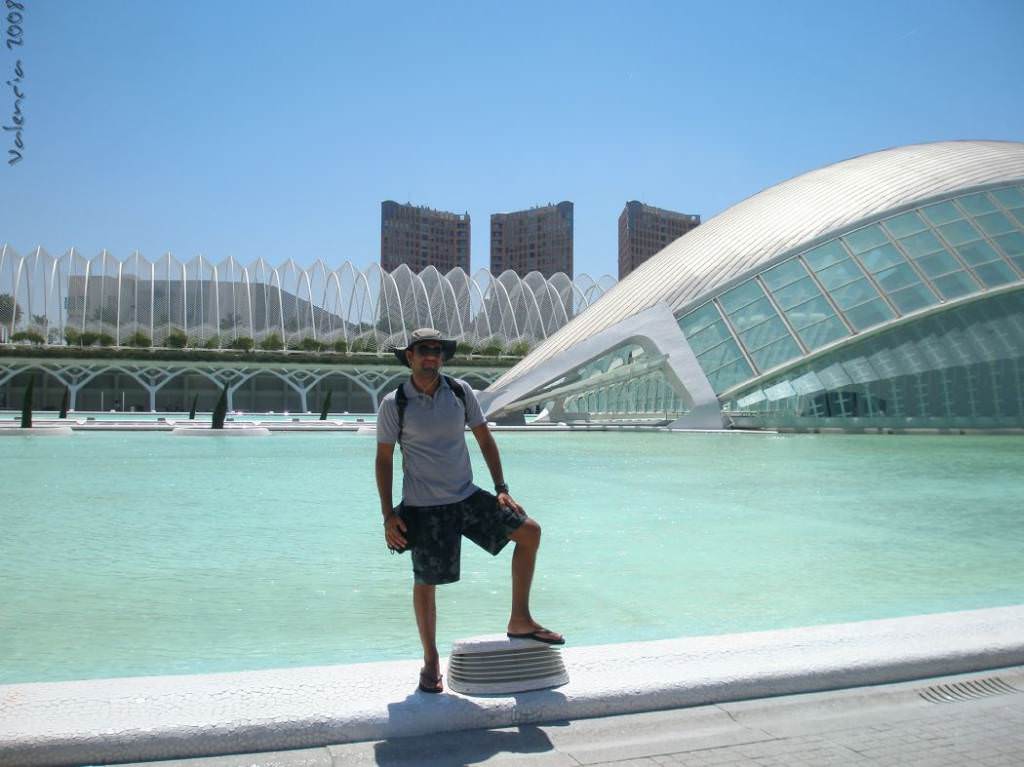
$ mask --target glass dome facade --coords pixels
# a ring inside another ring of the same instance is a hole
[[[542,379],[545,351],[569,333],[607,339],[602,355],[562,373],[555,393],[566,397],[543,399],[543,384],[526,399],[568,418],[626,417],[676,419],[694,409],[694,393],[680,382],[687,363],[721,407],[719,423],[785,427],[1024,427],[1024,173],[1024,144],[952,142],[867,155],[787,182],[729,209],[654,258],[648,271],[665,273],[674,265],[681,274],[667,288],[628,280],[491,387],[494,412],[514,409],[516,378]],[[616,340],[615,312],[625,313],[628,302],[640,309],[659,304],[670,311],[681,333],[678,364],[646,365],[632,377],[620,369],[614,378],[618,399],[608,397],[610,366],[604,363],[632,345],[631,360],[665,359],[665,344],[643,343],[643,331]],[[758,245],[750,210],[774,223],[764,226],[766,240],[777,239],[783,247]],[[728,220],[702,241],[690,238],[717,219]],[[943,155],[954,159],[944,177],[933,169]],[[814,192],[836,199],[815,207]],[[707,251],[721,251],[718,270]],[[664,387],[674,388],[676,399],[666,398]],[[1003,182],[985,176],[1010,176]],[[633,296],[615,301],[625,291]]]

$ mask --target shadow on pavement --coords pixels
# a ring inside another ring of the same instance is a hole
[[[469,765],[484,761],[498,754],[536,754],[554,750],[554,746],[546,733],[534,722],[552,726],[566,725],[566,721],[544,720],[544,710],[556,711],[565,698],[562,694],[549,690],[515,694],[512,710],[482,706],[467,698],[447,693],[429,695],[419,692],[411,694],[403,701],[389,704],[389,721],[400,731],[417,731],[430,734],[391,738],[374,744],[375,762],[382,767],[453,765]],[[493,729],[470,729],[451,732],[452,723],[488,722]]]

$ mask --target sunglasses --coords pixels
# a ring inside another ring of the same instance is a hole
[[[414,347],[414,353],[419,356],[442,356],[442,346],[438,345],[425,345],[421,344]]]

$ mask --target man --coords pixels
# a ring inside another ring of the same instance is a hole
[[[496,556],[511,539],[515,544],[512,560],[512,608],[506,631],[510,638],[524,638],[551,644],[563,644],[565,638],[534,621],[529,610],[529,595],[542,529],[510,495],[504,480],[498,449],[472,389],[465,382],[442,375],[442,365],[454,355],[455,341],[444,340],[438,330],[427,328],[414,331],[406,348],[395,350],[396,357],[412,370],[409,379],[402,384],[403,397],[399,398],[394,391],[384,398],[378,411],[375,474],[383,515],[386,545],[395,550],[404,550],[410,533],[414,576],[413,603],[425,661],[420,674],[419,689],[434,694],[443,691],[436,640],[436,586],[460,580],[461,534]],[[496,496],[474,485],[464,433],[467,424],[479,445],[493,480]],[[398,442],[403,452],[403,496],[399,514],[392,507],[393,453]],[[461,397],[449,382],[462,389]]]

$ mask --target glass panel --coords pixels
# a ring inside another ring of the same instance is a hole
[[[857,265],[849,259],[836,263],[818,273],[818,277],[826,289],[830,291],[852,281],[863,277],[863,273]]]
[[[943,246],[935,235],[931,231],[927,231],[901,240],[901,245],[911,257],[915,258],[944,249]]]
[[[991,193],[1003,205],[1011,208],[1024,206],[1024,193],[1020,188],[1014,187],[998,190]]]
[[[1002,234],[1014,230],[1014,225],[1004,214],[997,212],[987,215],[978,217],[975,221],[986,234],[993,235]]]
[[[881,323],[893,317],[892,311],[880,298],[856,307],[845,312],[847,319],[858,331]]]
[[[763,371],[787,361],[802,356],[797,343],[788,335],[757,351],[750,353],[757,366]]]
[[[979,215],[991,212],[997,210],[985,193],[981,192],[957,198],[957,201],[963,209],[972,215]]]
[[[943,236],[950,244],[956,246],[982,238],[976,229],[969,223],[965,221],[959,221],[939,227],[940,231]]]
[[[917,275],[909,265],[904,263],[880,272],[875,276],[878,283],[882,290],[888,293],[898,290],[919,282]]]
[[[695,354],[699,355],[708,349],[717,345],[726,339],[731,339],[732,337],[723,321],[719,321],[688,337],[688,341]]]
[[[719,297],[719,301],[724,310],[730,315],[738,309],[750,304],[760,298],[763,298],[764,294],[762,289],[756,281],[751,280],[741,285],[726,292]]]
[[[712,301],[691,312],[679,319],[678,324],[686,336],[689,337],[708,325],[721,320],[720,313]]]
[[[870,249],[887,243],[888,239],[879,226],[875,225],[857,230],[846,235],[842,238],[850,247],[855,254],[859,254]]]
[[[952,272],[957,271],[962,269],[962,265],[947,251],[943,250],[942,252],[932,254],[919,259],[916,262],[928,277],[933,277]]]
[[[786,315],[790,322],[797,330],[817,323],[830,316],[834,316],[834,311],[825,298],[819,297],[786,311]]]
[[[803,279],[779,290],[773,292],[773,296],[781,308],[785,310],[791,307],[802,303],[810,299],[821,295],[820,290],[809,277],[804,277]]]
[[[721,392],[752,377],[752,371],[745,359],[741,358],[735,362],[721,368],[708,374],[709,382],[716,393]]]
[[[897,238],[904,237],[925,230],[927,227],[918,214],[912,211],[883,221],[887,229]]]
[[[868,271],[873,274],[885,268],[899,264],[904,264],[905,260],[893,245],[886,245],[876,248],[864,253],[860,256],[861,262]]]
[[[1016,208],[1010,210],[1011,214],[1016,218],[1020,226],[1024,226],[1024,208]]]
[[[1024,234],[1017,232],[1006,234],[1007,235],[999,236],[994,238],[997,243],[1007,255],[1013,256],[1024,255]]]
[[[965,271],[960,271],[937,278],[932,280],[945,299],[952,299],[972,293],[977,292],[979,288],[972,278]]]
[[[829,293],[839,307],[844,310],[864,302],[878,297],[878,293],[865,277],[859,280]]]
[[[698,358],[701,365],[705,370],[714,370],[737,359],[743,357],[735,341],[731,339],[717,346],[702,353]]]
[[[748,350],[758,349],[770,343],[783,336],[789,336],[788,331],[781,319],[775,317],[740,334],[740,338]]]
[[[967,263],[972,266],[990,262],[1001,258],[989,244],[983,241],[979,241],[971,244],[957,248],[958,252]]]
[[[803,254],[803,257],[813,271],[817,272],[834,263],[838,262],[847,258],[847,254],[845,250],[838,241],[833,240]]]
[[[932,224],[937,225],[945,224],[962,218],[962,216],[953,204],[949,202],[944,202],[928,206],[922,209],[925,216]]]
[[[737,332],[742,332],[772,317],[778,316],[766,297],[761,299],[729,315],[734,327]]]
[[[979,278],[989,287],[993,287],[1015,281],[1019,278],[1008,264],[1000,259],[1000,260],[978,266],[975,270]]]
[[[916,285],[891,293],[890,298],[902,314],[906,314],[921,308],[935,304],[938,300],[923,284],[919,283]]]
[[[848,332],[844,324],[837,317],[833,316],[809,326],[799,331],[800,338],[811,351],[835,340],[847,336]]]
[[[782,263],[766,271],[762,274],[762,278],[770,290],[775,290],[805,277],[807,273],[802,264],[796,258]]]

